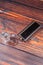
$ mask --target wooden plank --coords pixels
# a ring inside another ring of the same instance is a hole
[[[19,4],[23,4],[22,5],[34,7],[39,9],[43,9],[43,0],[4,0],[5,1],[13,2],[14,3],[15,2]],[[2,0],[0,0],[2,1],[4,1]]]
[[[5,30],[3,30],[9,32],[9,33],[14,33],[17,34],[29,24],[34,20],[28,17],[29,18],[26,17],[18,14],[15,14],[15,12],[13,12],[14,13],[10,12],[6,14],[2,14],[0,15],[2,18],[0,18],[1,22],[7,21],[8,18],[8,21],[6,25],[7,29],[5,28]],[[39,32],[34,35],[33,35],[33,37],[31,38],[32,39],[26,42],[21,42],[20,44],[18,44],[15,46],[14,47],[18,48],[19,49],[26,51],[26,52],[29,52],[33,54],[38,55],[39,57],[43,57],[43,44],[42,44],[43,43],[43,28],[39,30]],[[11,27],[13,27],[10,31],[9,27],[11,28]],[[9,16],[12,13],[12,15],[14,15],[14,16]],[[7,44],[13,46],[13,44]],[[14,24],[13,26],[11,24]],[[9,14],[8,16],[7,14]],[[11,22],[9,23],[9,21]],[[42,24],[43,24],[43,21]],[[18,24],[21,23],[21,24]],[[10,27],[9,24],[10,24]],[[24,24],[24,23],[26,23]],[[15,25],[17,25],[15,26]],[[17,29],[15,30],[15,29]],[[42,30],[40,31],[40,30]],[[40,34],[42,34],[40,35]],[[14,14],[15,14],[15,15]],[[6,15],[7,15],[7,16]],[[38,21],[37,22],[38,22]],[[23,22],[23,23],[22,23]],[[35,40],[36,39],[36,40]]]
[[[25,7],[25,6],[14,3],[15,4],[11,3],[11,4],[8,2],[9,3],[5,2],[0,2],[0,7],[2,7],[6,9],[11,10],[15,12],[23,15],[28,17],[42,21],[43,21],[43,10],[39,10],[34,8],[29,7]],[[3,4],[3,5],[2,6],[2,4]]]
[[[16,44],[18,45],[14,46],[14,44],[10,43],[7,44],[3,43],[2,45],[1,41],[2,43],[1,38],[0,36],[0,65],[43,65],[43,28],[42,28],[34,34],[31,38],[31,40],[26,41],[28,42],[21,42]],[[9,33],[12,34],[10,33],[17,34],[29,24],[34,20],[35,21],[39,22],[43,24],[43,10],[41,10],[35,9],[30,7],[28,8],[22,5],[18,5],[16,2],[15,4],[6,2],[0,2],[0,10],[3,10],[3,13],[0,13],[0,33],[4,31]],[[5,27],[5,28],[2,27],[6,26]]]
[[[11,48],[11,47],[0,44],[0,65],[33,65],[31,64],[36,65],[43,65],[43,59],[36,57],[30,54],[28,54],[24,52],[14,48]]]
[[[11,1],[16,2],[20,4],[22,4],[26,6],[29,6],[34,7],[39,9],[43,9],[43,0],[7,0],[11,2]]]

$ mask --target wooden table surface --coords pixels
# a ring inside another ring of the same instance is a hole
[[[39,9],[43,9],[43,0],[12,0],[10,1],[21,3],[22,5],[34,7]],[[7,0],[9,1],[11,0]]]
[[[0,65],[43,65],[43,28],[39,28],[41,29],[35,33],[31,38],[31,40],[29,40],[26,42],[18,43],[15,47],[14,44],[7,44],[9,45],[2,43],[4,44],[0,43]],[[32,22],[33,20],[39,22],[43,24],[43,10],[39,10],[34,8],[28,7],[15,3],[13,4],[14,3],[4,2],[0,2],[0,10],[3,10],[3,13],[0,13],[0,33],[3,31],[10,33],[18,34],[21,30],[25,28],[25,26],[26,26]],[[4,30],[2,30],[3,28],[4,27]],[[4,21],[4,25],[3,23]],[[5,25],[5,27],[3,26]]]

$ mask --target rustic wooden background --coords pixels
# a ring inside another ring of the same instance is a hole
[[[43,65],[43,28],[42,28],[32,36],[31,40],[26,41],[28,42],[24,42],[18,43],[15,47],[14,44],[10,44],[6,45],[3,43],[4,44],[0,43],[0,65]],[[12,1],[12,3],[8,2],[0,2],[0,10],[2,10],[7,13],[0,13],[0,24],[1,22],[0,27],[0,32],[5,31],[6,31],[10,33],[18,34],[21,30],[25,28],[25,26],[27,26],[30,22],[34,21],[33,20],[38,22],[41,21],[39,22],[43,24],[43,10],[38,9],[29,7],[26,6],[21,4],[21,5],[17,3],[13,3]],[[4,26],[5,24],[5,30],[1,30]],[[2,25],[3,23],[4,21],[4,25]]]
[[[43,9],[43,0],[12,0],[10,1],[15,1],[23,4],[29,6],[35,7],[41,9]]]

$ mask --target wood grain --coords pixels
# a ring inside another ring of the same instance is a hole
[[[43,9],[43,0],[15,0],[15,1],[23,4],[29,6],[41,9]],[[13,1],[14,3],[14,0],[10,0]]]
[[[0,43],[0,65],[43,65],[43,28],[39,28],[41,29],[37,31],[31,38],[31,40],[26,41],[28,42],[21,42],[16,44],[18,45],[14,46],[14,44],[9,43],[11,44],[7,44],[9,45],[2,43],[4,44]],[[12,4],[14,3],[4,2],[0,2],[0,10],[3,10],[3,13],[0,13],[0,33],[3,31],[7,32],[11,34],[11,33],[16,34],[17,34],[29,24],[34,20],[35,21],[39,22],[43,24],[43,10],[40,10],[29,7],[26,7],[22,5],[16,3]],[[3,28],[4,27],[4,30],[2,30]],[[5,25],[5,27],[3,26]]]
[[[42,21],[43,21],[43,10],[39,10],[34,8],[28,7],[26,7],[22,5],[15,3],[13,4],[12,2],[11,4],[8,2],[9,3],[5,2],[0,2],[0,7],[10,10],[12,10],[12,11],[17,13],[20,14],[21,14],[28,17]],[[2,4],[3,4],[3,5],[2,6]]]
[[[0,44],[0,65],[33,65],[31,64],[36,65],[43,65],[43,59],[41,59],[37,57],[33,56],[35,55],[28,54],[24,52],[14,48],[11,48],[11,47]]]
[[[0,0],[3,1],[7,1],[15,3],[15,2],[19,4],[26,5],[24,6],[29,6],[34,8],[43,9],[43,0]]]

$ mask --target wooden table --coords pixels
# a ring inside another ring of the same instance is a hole
[[[42,28],[36,33],[35,33],[31,39],[32,40],[28,40],[27,42],[18,43],[15,47],[14,44],[7,44],[9,45],[2,43],[0,43],[0,65],[43,65],[43,28]],[[39,10],[34,8],[28,7],[15,3],[13,4],[14,3],[4,2],[0,2],[0,10],[3,10],[4,12],[5,13],[0,13],[0,24],[1,22],[0,26],[0,33],[3,31],[10,33],[18,34],[21,30],[25,28],[28,24],[34,20],[34,21],[41,22],[43,25],[43,10]],[[2,26],[3,22],[6,22],[4,23],[5,27],[5,30],[1,30],[3,28],[3,24]],[[38,41],[35,40],[38,39]]]

